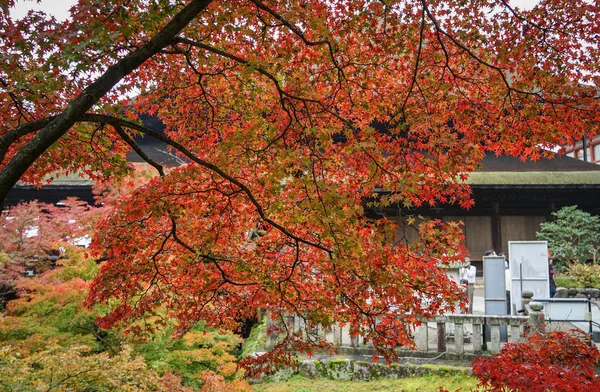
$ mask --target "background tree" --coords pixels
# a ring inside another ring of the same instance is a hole
[[[14,297],[16,293],[15,286],[27,267],[34,269],[35,273],[40,273],[54,267],[58,259],[71,256],[59,250],[66,248],[73,249],[67,245],[86,235],[89,239],[93,235],[95,228],[103,213],[103,209],[89,206],[84,202],[75,198],[70,198],[62,201],[59,206],[35,201],[20,204],[4,211],[0,215],[0,300],[4,305],[4,300]]]
[[[2,222],[0,229],[0,252],[5,253],[13,262],[21,263],[37,259],[43,259],[48,257],[50,252],[58,250],[62,243],[68,242],[85,235],[92,235],[103,213],[97,208],[89,206],[84,202],[75,198],[69,198],[56,205],[34,201],[20,204],[4,211],[1,216]]]
[[[598,251],[600,251],[600,217],[591,215],[591,214],[577,209],[577,206],[567,206],[551,214],[557,219],[540,224],[540,229],[537,233],[538,239],[547,241],[553,258],[564,261],[569,261],[584,262],[591,258],[595,264],[597,260]]]
[[[341,322],[370,339],[381,353],[393,357],[393,347],[411,344],[411,327],[421,319],[452,309],[462,292],[438,267],[464,257],[459,224],[432,221],[421,224],[419,241],[395,241],[397,221],[383,219],[373,222],[365,218],[365,199],[373,209],[442,203],[473,204],[465,180],[487,151],[535,159],[546,153],[539,148],[562,145],[598,131],[600,101],[596,100],[600,66],[599,2],[546,0],[529,12],[512,8],[507,1],[410,0],[370,1],[239,0],[235,1],[80,0],[69,21],[59,22],[38,12],[13,21],[5,10],[1,15],[0,67],[0,201],[19,179],[39,185],[50,172],[80,170],[97,179],[127,175],[124,153],[132,148],[161,175],[124,197],[100,228],[95,249],[108,257],[89,294],[87,304],[115,304],[113,312],[102,319],[103,327],[133,321],[132,331],[168,324],[166,316],[177,319],[180,334],[202,319],[212,326],[232,328],[264,307],[281,320],[288,311],[304,316],[307,328]],[[189,163],[168,173],[140,149],[134,138],[140,134],[163,141]],[[310,350],[326,343],[287,333],[272,354],[286,360],[290,349]],[[167,126],[163,134],[144,127],[138,121],[139,112],[157,116]],[[250,242],[247,233],[258,227],[266,233]],[[139,93],[131,103],[125,97],[133,92]]]

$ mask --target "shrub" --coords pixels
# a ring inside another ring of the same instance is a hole
[[[150,368],[154,369],[159,373],[175,373],[181,378],[182,384],[192,387],[197,390],[207,391],[218,390],[244,391],[250,388],[248,383],[241,378],[243,374],[238,368],[235,354],[241,342],[241,337],[228,333],[223,333],[207,328],[201,322],[181,338],[176,340],[170,338],[170,331],[154,336],[154,340],[142,344],[138,344],[134,350],[143,355]]]
[[[573,279],[569,277],[556,277],[554,278],[556,286],[556,287],[569,288],[576,288],[580,287],[578,283]]]
[[[572,263],[568,268],[568,273],[579,286],[579,287],[594,288],[600,288],[600,264],[588,264]]]
[[[497,355],[487,358],[478,358],[473,361],[473,372],[480,380],[480,386],[486,391],[515,391],[542,392],[551,391],[555,392],[600,391],[600,377],[596,376],[595,367],[600,359],[600,352],[596,347],[591,347],[579,336],[575,336],[565,332],[552,332],[547,334],[534,334],[527,342],[506,344]],[[577,330],[576,334],[583,334]]]
[[[115,356],[110,356],[106,353],[98,354],[90,354],[89,347],[81,346],[76,346],[65,348],[58,346],[51,346],[40,352],[22,356],[19,347],[6,346],[0,349],[0,384],[6,390],[23,391],[27,390],[92,391],[105,392],[118,390],[139,391],[159,391],[164,390],[157,375],[148,369],[142,358],[132,356],[131,350],[127,349]]]

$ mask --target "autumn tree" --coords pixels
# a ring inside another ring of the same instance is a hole
[[[33,201],[17,205],[7,209],[0,214],[0,304],[4,305],[6,299],[16,296],[15,286],[27,267],[33,268],[37,274],[54,267],[58,259],[62,257],[69,257],[69,252],[60,252],[60,249],[79,239],[93,235],[95,228],[103,213],[103,209],[89,206],[84,202],[75,198],[68,198],[57,205]]]
[[[519,10],[507,0],[387,0],[308,1],[300,0],[173,1],[159,0],[81,0],[71,11],[72,20],[60,22],[39,12],[14,21],[4,9],[1,14],[0,111],[0,201],[18,180],[40,185],[49,173],[79,171],[97,179],[127,175],[124,153],[133,149],[161,175],[122,198],[114,212],[100,226],[95,248],[109,256],[88,296],[88,304],[114,303],[114,311],[101,320],[104,327],[131,321],[134,332],[160,325],[166,317],[177,319],[181,334],[202,318],[210,325],[231,329],[263,307],[280,320],[289,311],[303,316],[308,327],[341,323],[371,340],[379,351],[389,356],[393,347],[410,344],[412,327],[420,319],[449,310],[460,297],[460,289],[447,279],[440,266],[462,258],[460,226],[430,220],[419,227],[420,238],[410,243],[396,239],[397,222],[390,219],[367,220],[364,208],[405,207],[449,202],[471,207],[470,191],[464,181],[486,152],[536,159],[545,153],[542,147],[561,146],[598,131],[599,118],[600,6],[597,0],[543,0],[531,11]],[[161,140],[188,163],[168,173],[135,143],[138,135]],[[309,350],[324,343],[289,333],[272,354],[285,359],[290,348]],[[138,120],[140,112],[156,116],[167,126],[163,134],[144,127]]]
[[[62,243],[71,241],[81,236],[93,234],[95,227],[102,215],[101,211],[76,198],[69,198],[56,205],[34,201],[20,204],[5,210],[1,215],[2,221],[0,225],[0,252],[7,254],[12,261],[20,262],[47,257],[50,252],[58,249]]]

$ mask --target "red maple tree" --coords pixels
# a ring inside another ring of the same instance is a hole
[[[342,323],[370,339],[379,351],[389,356],[393,347],[410,344],[413,324],[451,308],[461,293],[438,266],[463,258],[462,236],[459,225],[430,220],[419,227],[419,240],[409,242],[397,235],[398,222],[391,219],[367,220],[364,208],[409,207],[439,203],[473,204],[465,180],[487,150],[536,160],[544,153],[541,147],[561,146],[598,130],[600,115],[597,88],[600,83],[599,2],[546,0],[529,12],[511,7],[509,1],[408,0],[370,1],[238,0],[232,1],[82,0],[71,10],[72,20],[59,22],[41,13],[31,13],[20,21],[11,19],[6,9],[0,10],[0,117],[0,201],[18,180],[41,184],[49,173],[80,170],[95,178],[120,177],[129,172],[123,154],[132,148],[161,174],[123,198],[114,212],[101,223],[95,247],[109,256],[90,292],[88,303],[117,303],[114,311],[102,320],[105,326],[143,318],[159,325],[164,317],[177,318],[181,332],[198,320],[230,329],[263,307],[279,318],[290,311],[303,316],[308,326]],[[138,147],[137,135],[161,140],[188,163],[168,173]],[[291,332],[274,353],[323,345]],[[156,115],[166,126],[164,134],[142,127],[136,113]]]

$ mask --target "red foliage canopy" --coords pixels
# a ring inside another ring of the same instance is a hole
[[[123,198],[114,213],[101,224],[96,247],[109,256],[89,295],[88,304],[117,300],[117,309],[103,320],[106,326],[151,315],[175,317],[183,330],[202,318],[212,325],[231,327],[260,308],[269,308],[277,318],[290,311],[305,316],[308,325],[344,323],[369,337],[381,351],[410,341],[412,324],[452,307],[460,292],[437,266],[463,257],[459,225],[430,221],[419,228],[419,239],[410,242],[397,235],[398,222],[391,220],[368,221],[363,215],[366,199],[374,208],[442,203],[471,206],[470,191],[463,181],[487,151],[537,159],[545,147],[565,144],[588,133],[598,133],[600,100],[596,100],[600,66],[599,1],[545,0],[530,12],[510,7],[508,1],[410,0],[370,1],[238,0],[232,1],[80,0],[69,21],[59,22],[36,12],[14,21],[0,10],[0,86],[0,200],[18,179],[39,184],[49,172],[82,170],[95,177],[118,176],[128,172],[122,154],[134,148],[162,175]],[[189,163],[168,173],[139,149],[133,137],[139,134],[162,140]],[[135,112],[157,115],[167,127],[164,135],[140,126]],[[287,343],[306,348],[302,336],[289,336]],[[136,91],[135,100],[124,98]],[[262,236],[249,235],[259,228]]]

